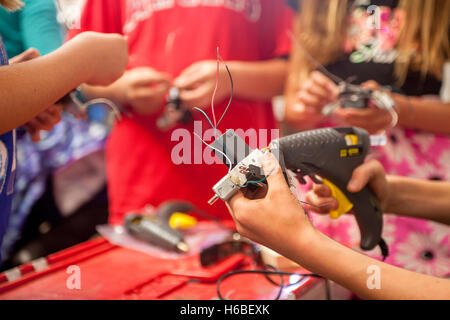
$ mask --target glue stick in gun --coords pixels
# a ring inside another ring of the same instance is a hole
[[[231,130],[218,139],[212,146],[224,152],[233,163],[230,172],[220,181],[213,188],[215,195],[210,201],[210,205],[219,199],[227,202],[242,188],[255,188],[262,183],[267,183],[264,174],[261,163],[264,152],[272,152],[278,159],[286,177],[286,168],[298,174],[301,183],[306,183],[303,177],[308,176],[316,183],[323,183],[330,187],[334,197],[339,201],[339,208],[331,214],[332,218],[337,218],[346,213],[353,211],[359,227],[361,235],[360,247],[364,250],[371,250],[379,244],[384,256],[388,254],[387,247],[381,237],[382,229],[382,212],[377,199],[368,186],[358,193],[351,193],[346,190],[354,169],[363,164],[371,146],[371,137],[365,130],[357,128],[328,128],[299,133],[281,138],[272,142],[266,150],[252,150]],[[219,153],[215,154],[226,163],[231,162],[226,160]],[[246,150],[238,153],[237,150]],[[321,177],[320,181],[317,176]]]

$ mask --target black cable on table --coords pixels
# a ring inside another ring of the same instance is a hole
[[[280,287],[280,290],[276,296],[275,300],[280,300],[281,296],[284,289],[298,284],[306,277],[324,278],[322,276],[315,274],[310,274],[304,273],[306,274],[286,272],[280,271],[272,266],[268,265],[264,268],[271,268],[276,271],[262,270],[248,270],[234,271],[224,275],[218,280],[217,285],[217,294],[220,300],[227,300],[222,295],[220,290],[220,286],[223,281],[230,277],[238,275],[247,274],[254,274],[265,275],[268,280],[273,284]],[[284,285],[283,276],[299,276],[302,278],[294,283],[288,285]],[[271,276],[280,276],[281,282],[277,283],[268,277]]]

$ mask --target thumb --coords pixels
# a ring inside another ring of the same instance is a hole
[[[280,165],[274,154],[270,152],[264,154],[262,162],[263,167],[269,187],[268,193],[278,192],[283,188],[288,188],[285,178]]]
[[[235,218],[234,212],[238,211],[240,207],[242,207],[245,203],[249,201],[245,197],[242,193],[243,192],[237,192],[227,203],[226,201],[226,205],[231,215]]]
[[[369,180],[369,176],[366,172],[362,170],[358,170],[359,168],[354,171],[354,172],[350,181],[347,188],[349,192],[354,193],[356,193],[362,190],[364,186],[368,184]]]
[[[362,190],[367,184],[377,182],[379,177],[384,178],[384,170],[382,166],[376,161],[372,160],[372,161],[367,162],[362,165],[354,170],[352,177],[349,183],[347,188],[349,192],[356,193]]]

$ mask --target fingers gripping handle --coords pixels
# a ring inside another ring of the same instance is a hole
[[[324,178],[323,179],[323,183],[329,187],[331,191],[332,195],[332,197],[336,199],[338,203],[338,208],[335,210],[330,211],[330,217],[333,219],[337,219],[343,215],[350,212],[353,209],[354,205],[350,202],[345,194],[335,185],[330,181]]]
[[[356,194],[351,194],[347,191],[343,191],[333,183],[327,179],[323,179],[323,182],[332,190],[332,196],[338,200],[338,209],[330,212],[331,218],[336,219],[345,214],[353,210],[361,233],[361,248],[364,250],[371,250],[380,243],[382,228],[382,212],[378,201],[372,192],[367,188]]]
[[[348,194],[350,200],[354,206],[354,214],[360,230],[361,236],[360,248],[364,250],[372,250],[380,243],[383,223],[382,211],[378,201],[374,194],[367,187],[358,193],[354,194]]]

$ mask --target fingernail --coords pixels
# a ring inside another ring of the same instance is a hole
[[[272,152],[268,152],[264,153],[263,157],[262,161],[263,159],[263,164],[270,164],[274,162],[275,159],[276,161],[275,157]]]
[[[348,190],[351,191],[356,190],[358,187],[358,183],[355,181],[350,181],[348,185]]]
[[[305,106],[303,104],[297,103],[293,106],[294,111],[298,112],[302,112],[305,111]]]
[[[276,165],[276,161],[277,161],[274,155],[270,152],[266,152],[263,156],[262,161],[263,168],[265,172],[265,174],[269,174],[275,167]]]
[[[339,208],[339,204],[337,200],[335,199],[334,198],[332,205],[333,210],[337,210]]]

